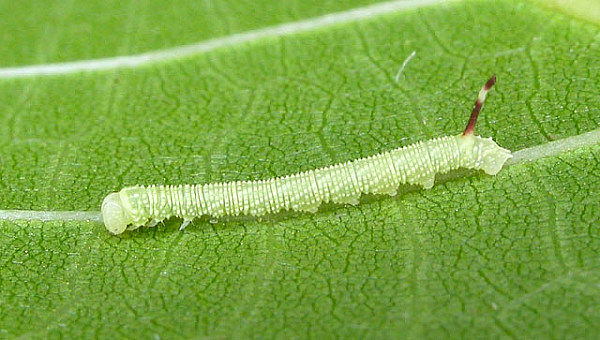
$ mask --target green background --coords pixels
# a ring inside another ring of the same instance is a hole
[[[471,172],[434,186],[433,190],[405,190],[400,196],[368,196],[357,206],[327,205],[314,214],[281,213],[266,218],[198,219],[183,232],[176,231],[180,220],[114,237],[96,222],[0,221],[0,337],[45,338],[105,337],[142,338],[214,337],[437,338],[537,338],[594,337],[600,330],[600,281],[599,174],[600,145],[508,167],[494,177]],[[514,151],[597,129],[599,117],[600,20],[584,20],[568,11],[519,1],[454,1],[217,49],[210,52],[130,69],[0,80],[0,205],[1,209],[96,211],[107,193],[134,184],[178,184],[268,178],[366,156],[426,139],[462,131],[479,88],[494,73],[499,81],[489,97],[476,132]],[[183,1],[163,9],[147,4],[99,2],[93,6],[65,0],[41,7],[0,3],[11,14],[0,24],[1,66],[11,66],[85,59],[145,52],[365,5],[367,1],[338,2],[233,2],[192,6]],[[410,52],[417,51],[397,83],[393,78]]]

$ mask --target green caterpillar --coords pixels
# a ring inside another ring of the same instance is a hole
[[[362,193],[395,195],[400,184],[417,184],[428,190],[434,185],[435,175],[460,168],[479,169],[490,175],[496,175],[511,156],[510,151],[499,146],[490,138],[483,138],[473,134],[477,118],[487,94],[497,79],[493,76],[482,88],[466,128],[461,135],[442,137],[420,142],[376,155],[347,162],[291,175],[264,180],[169,186],[159,185],[127,187],[118,192],[109,194],[104,200],[101,208],[104,223],[109,232],[117,235],[144,225],[151,226],[173,216],[184,218],[180,229],[184,229],[194,218],[206,215],[214,217],[243,215],[260,216],[285,210],[316,212],[323,202],[357,204]]]

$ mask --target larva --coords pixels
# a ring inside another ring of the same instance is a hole
[[[194,218],[206,215],[216,218],[227,215],[233,216],[242,214],[256,216],[287,210],[315,212],[323,202],[357,204],[362,193],[395,195],[399,184],[416,184],[428,189],[434,185],[435,175],[460,168],[479,169],[490,175],[496,175],[512,155],[510,151],[499,146],[491,139],[473,135],[476,121],[487,94],[497,79],[493,75],[480,91],[468,123],[463,133],[452,136],[439,137],[368,157],[291,175],[263,180],[171,186],[157,185],[127,187],[118,192],[109,194],[103,201],[101,210],[104,223],[110,233],[119,234],[128,229],[132,230],[144,225],[153,226],[163,220],[173,216],[184,218],[180,229],[184,229]]]

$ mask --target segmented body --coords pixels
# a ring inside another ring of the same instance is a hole
[[[115,234],[145,225],[151,226],[172,216],[183,218],[182,230],[194,218],[206,215],[214,217],[243,215],[260,216],[285,210],[315,212],[323,202],[358,204],[361,194],[382,194],[395,195],[400,184],[420,185],[426,189],[433,187],[436,174],[462,168],[483,170],[494,176],[511,156],[510,151],[498,146],[492,139],[472,135],[477,116],[487,92],[496,79],[492,77],[481,90],[470,120],[464,132],[460,135],[442,137],[424,141],[372,156],[287,176],[261,180],[170,186],[157,185],[128,187],[107,196],[102,205],[103,219],[108,230]]]
[[[461,157],[455,137],[443,137],[372,156],[292,175],[264,180],[170,186],[156,185],[125,188],[120,193],[122,202],[129,207],[135,224],[142,225],[151,220],[161,220],[174,216],[189,219],[205,215],[214,217],[243,215],[260,216],[285,210],[315,212],[323,202],[357,204],[361,194],[385,194],[394,195],[401,184],[417,184],[429,189],[433,186],[435,174],[459,168],[462,164],[471,161]]]

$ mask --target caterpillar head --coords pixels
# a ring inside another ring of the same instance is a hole
[[[119,193],[110,193],[103,201],[101,209],[103,221],[107,230],[113,234],[121,234],[127,229],[128,225],[134,222],[132,217],[125,209],[121,200]]]

